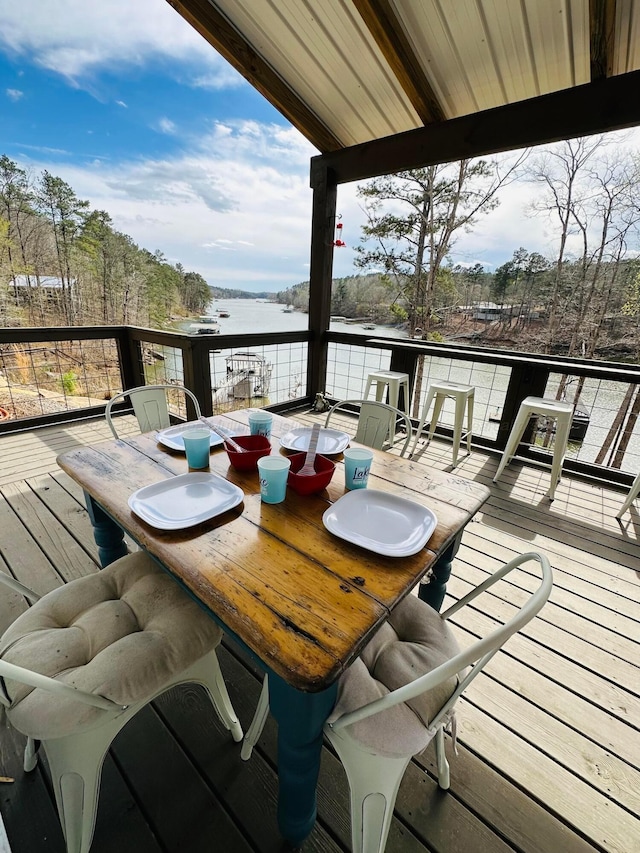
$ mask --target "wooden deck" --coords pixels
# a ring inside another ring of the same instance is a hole
[[[434,778],[432,749],[411,764],[401,787],[387,853],[500,853],[511,850],[520,853],[632,853],[640,848],[640,515],[634,508],[619,525],[614,516],[625,494],[564,477],[552,505],[544,498],[549,472],[512,463],[492,491],[492,497],[468,528],[454,566],[450,592],[456,598],[513,555],[533,548],[547,552],[555,572],[553,598],[537,618],[496,657],[459,703],[459,755],[451,757],[451,791],[439,792]],[[176,689],[139,715],[118,737],[105,765],[93,851],[245,853],[284,850],[276,828],[275,725],[270,721],[250,763],[240,761],[238,746],[221,730],[199,687]],[[0,567],[41,592],[97,568],[97,554],[81,493],[54,463],[58,452],[110,437],[103,420],[0,437]],[[44,767],[25,777],[20,766],[23,738],[4,726],[0,731],[0,774],[16,780],[0,784],[0,807],[12,853],[62,853],[64,846]],[[346,782],[338,760],[325,748],[319,790],[319,820],[303,851],[349,851],[349,820]],[[219,653],[231,696],[245,728],[250,722],[260,688],[258,673],[229,643]],[[461,636],[477,633],[508,617],[522,597],[526,576],[509,586],[508,596],[485,596],[457,627]],[[458,465],[458,474],[490,486],[498,458],[475,451]],[[448,467],[451,444],[436,440],[414,461],[417,466]],[[15,598],[5,595],[0,608],[2,628],[15,616]]]

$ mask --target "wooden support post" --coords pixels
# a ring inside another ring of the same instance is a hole
[[[182,349],[183,376],[185,386],[194,393],[200,404],[202,412],[208,416],[213,414],[213,403],[210,362],[210,346],[208,342],[195,338],[189,341],[189,345]],[[191,400],[187,397],[187,416],[189,420],[195,419],[195,412]]]
[[[328,343],[326,337],[330,321],[333,254],[333,240],[336,212],[337,186],[329,170],[316,170],[313,174],[313,194],[309,302],[309,326],[310,336],[307,373],[307,394],[312,399],[317,392],[325,390],[326,379]]]

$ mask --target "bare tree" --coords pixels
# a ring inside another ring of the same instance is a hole
[[[383,270],[396,289],[396,297],[406,304],[410,336],[419,329],[423,338],[427,338],[434,322],[439,284],[445,293],[452,277],[444,275],[444,267],[457,238],[463,232],[471,229],[480,215],[489,213],[498,203],[498,191],[515,177],[516,171],[527,156],[526,152],[502,167],[501,161],[463,160],[453,164],[441,164],[374,179],[358,188],[358,194],[364,201],[367,223],[363,226],[361,243],[357,248],[356,267],[367,270]],[[419,360],[415,387],[420,388],[422,381],[423,359]]]
[[[621,279],[628,257],[628,243],[639,235],[640,211],[637,202],[640,186],[640,172],[637,161],[630,153],[619,146],[612,150],[600,137],[589,140],[572,140],[553,147],[535,166],[534,179],[546,188],[536,204],[538,210],[554,214],[561,223],[560,244],[548,328],[547,347],[549,351],[563,342],[569,356],[594,357],[612,307],[620,304]],[[611,444],[618,446],[611,463],[619,466],[630,434],[628,425],[635,424],[638,403],[631,395],[624,401],[598,457],[601,461]],[[559,398],[565,397],[570,376],[562,375],[557,394]],[[574,408],[578,403],[585,383],[582,377],[575,385]],[[575,262],[569,263],[569,238],[574,238]],[[565,338],[560,342],[561,328]]]
[[[575,214],[584,195],[582,191],[585,175],[585,167],[589,160],[603,144],[602,137],[593,137],[586,139],[573,139],[549,148],[531,160],[527,172],[529,180],[541,188],[532,206],[533,213],[541,213],[557,220],[559,224],[559,241],[553,286],[549,306],[547,334],[547,351],[551,351],[555,345],[560,325],[566,316],[567,304],[573,297],[573,290],[565,286],[564,268],[567,260],[569,239],[578,229],[580,217]]]

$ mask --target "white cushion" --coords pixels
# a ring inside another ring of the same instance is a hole
[[[357,659],[340,679],[336,706],[328,721],[332,721],[375,700],[429,672],[459,652],[459,647],[448,625],[434,609],[411,594],[397,606]],[[429,728],[429,723],[455,690],[458,680],[454,676],[433,690],[349,726],[345,731],[362,744],[386,756],[415,755],[422,751],[433,737],[434,731]]]
[[[4,660],[36,671],[88,692],[98,694],[125,706],[150,698],[175,676],[217,646],[223,632],[193,599],[143,551],[125,557],[94,574],[71,582],[49,593],[18,618],[0,638],[0,657]],[[95,724],[104,712],[75,700],[62,698],[41,688],[35,688],[5,678],[6,691],[11,703],[7,711],[10,721],[19,731],[39,739],[60,737]]]

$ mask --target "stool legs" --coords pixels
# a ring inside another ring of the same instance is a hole
[[[411,457],[415,452],[417,447],[418,441],[424,427],[430,406],[435,393],[433,389],[429,388],[427,394],[421,417],[416,434],[413,446],[411,450]]]
[[[441,394],[436,393],[434,401],[434,406],[432,416],[430,420],[428,434],[428,442],[430,442],[433,436],[440,417],[445,398]]]
[[[640,474],[638,474],[633,482],[626,499],[621,508],[615,517],[618,519],[628,510],[633,502],[640,492]]]
[[[471,450],[471,436],[473,417],[473,395],[470,395],[465,401],[465,397],[457,396],[455,402],[455,415],[453,439],[453,467],[457,465],[458,454],[461,441],[464,416],[465,404],[467,409],[467,435],[466,437],[468,454]]]
[[[421,418],[414,441],[411,456],[415,453],[419,439],[424,427],[432,400],[433,400],[433,412],[430,419],[427,437],[427,444],[431,441],[437,427],[445,400],[449,397],[455,399],[455,409],[452,452],[453,462],[453,467],[457,466],[459,450],[463,433],[465,406],[467,410],[467,427],[466,431],[467,452],[471,453],[471,441],[473,422],[474,395],[472,390],[466,393],[463,388],[460,393],[447,393],[444,388],[436,386],[429,386]]]
[[[370,378],[368,378],[366,383],[364,395],[364,400],[368,399],[371,387],[373,380]],[[378,401],[378,385],[376,382],[376,398]]]
[[[504,469],[514,455],[519,444],[522,436],[531,416],[530,410],[520,409],[513,426],[493,481],[495,483],[502,473]]]
[[[570,427],[570,418],[558,417],[556,423],[556,434],[552,460],[551,479],[548,495],[551,501],[554,499],[555,491],[561,477],[562,465],[568,442],[568,438]]]
[[[556,433],[554,443],[551,470],[550,486],[547,495],[552,502],[554,498],[556,489],[561,477],[562,465],[566,451],[571,421],[571,417],[559,412],[556,416]],[[519,410],[493,481],[495,483],[498,479],[515,454],[531,417],[541,413],[528,407],[522,406]]]

